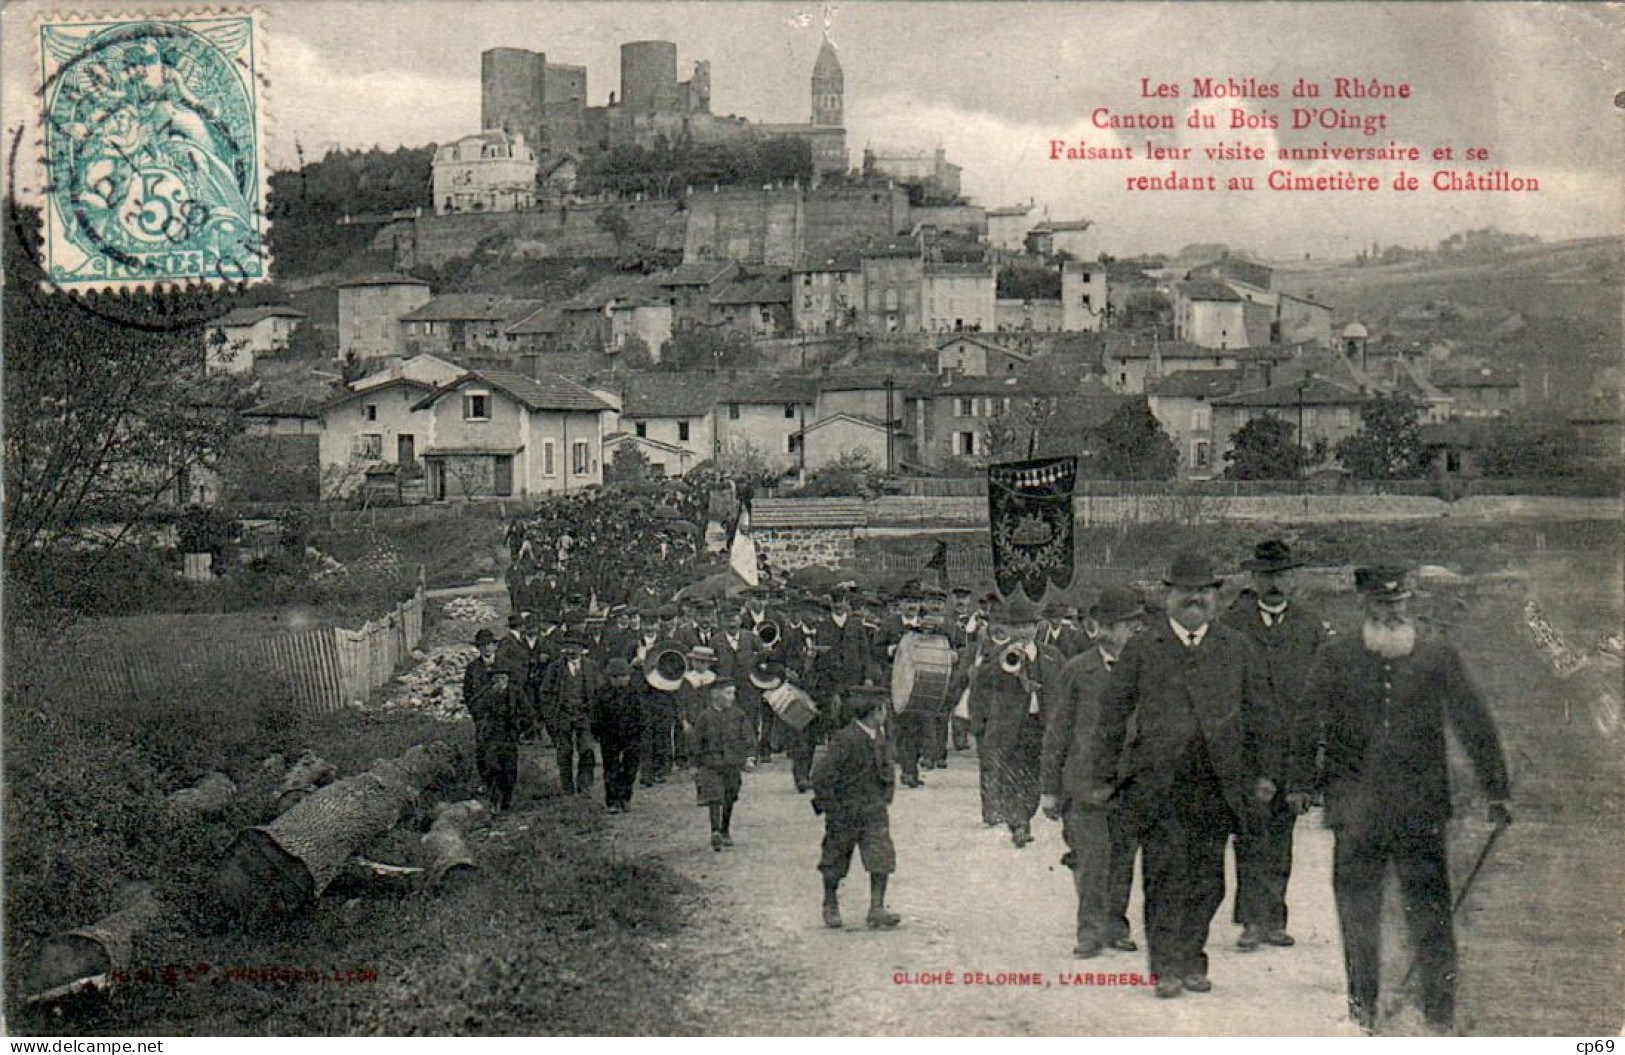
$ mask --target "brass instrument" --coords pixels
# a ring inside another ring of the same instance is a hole
[[[679,641],[663,640],[656,643],[648,649],[643,661],[644,676],[647,683],[657,690],[668,693],[677,691],[689,669],[686,650]]]
[[[760,646],[764,649],[771,649],[782,639],[782,631],[778,623],[772,620],[764,620],[754,626],[754,633]]]
[[[1027,660],[1025,645],[1019,642],[1011,642],[1005,647],[1000,656],[999,665],[1002,672],[1011,675],[1019,675],[1025,667]]]

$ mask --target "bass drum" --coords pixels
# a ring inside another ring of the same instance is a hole
[[[916,708],[939,708],[947,698],[955,655],[949,640],[943,635],[910,633],[904,636],[895,653],[891,683],[893,704],[898,714]]]

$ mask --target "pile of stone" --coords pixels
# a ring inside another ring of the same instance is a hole
[[[432,649],[426,652],[414,651],[415,666],[397,677],[377,703],[362,703],[357,707],[364,712],[377,713],[409,710],[425,713],[438,721],[453,722],[469,718],[461,697],[462,678],[466,667],[478,651],[471,645],[461,644]]]
[[[488,624],[496,622],[500,617],[492,605],[478,598],[464,596],[451,599],[443,607],[443,612],[447,618],[460,622],[472,624]]]

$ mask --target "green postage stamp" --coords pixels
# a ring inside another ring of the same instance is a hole
[[[78,16],[39,23],[44,154],[45,270],[50,281],[64,289],[112,289],[143,286],[253,283],[270,275],[266,243],[262,28],[254,12],[204,12],[182,16],[144,15],[102,19]]]

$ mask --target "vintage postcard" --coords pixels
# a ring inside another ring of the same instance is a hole
[[[1581,1037],[1580,1055],[1609,1053],[1625,1017],[1625,505],[1625,196],[1625,7],[1594,3],[554,2],[267,0],[242,4],[22,0],[3,17],[5,1028],[21,1037],[112,1038],[436,1036],[448,1049],[495,1036],[1298,1037]]]

